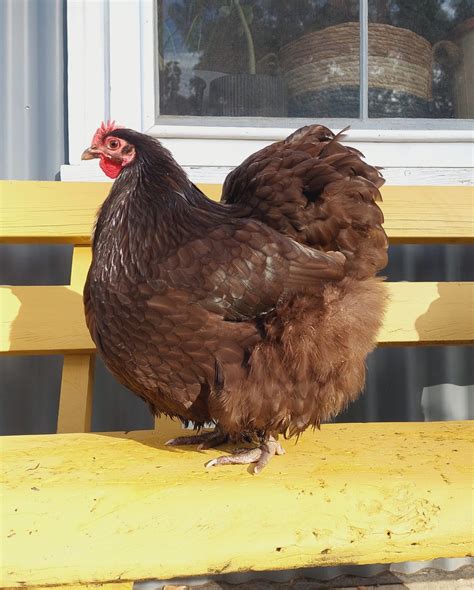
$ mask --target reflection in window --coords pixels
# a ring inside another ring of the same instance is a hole
[[[352,27],[344,30],[345,54],[341,56],[339,42],[331,32],[331,27],[359,20],[358,0],[294,0],[290,2],[278,0],[160,0],[159,5],[158,22],[159,30],[160,114],[227,116],[306,117],[357,117],[359,113],[359,34]],[[344,80],[351,83],[345,89]]]
[[[369,0],[369,117],[399,117],[474,118],[474,20],[474,4],[471,0]]]
[[[322,118],[327,117],[360,117],[362,109],[360,99],[360,33],[358,0],[201,0],[158,0],[160,114],[170,115],[290,117]],[[368,87],[362,89],[369,117],[440,118],[459,118],[474,117],[474,16],[472,0],[369,0],[368,42]]]

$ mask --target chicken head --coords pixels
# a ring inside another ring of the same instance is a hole
[[[123,139],[113,136],[114,131],[122,127],[115,124],[115,121],[109,121],[106,123],[102,123],[95,133],[92,140],[91,146],[84,151],[81,157],[82,160],[87,160],[99,158],[99,166],[108,177],[115,179],[123,168],[132,162],[135,157],[135,147]]]

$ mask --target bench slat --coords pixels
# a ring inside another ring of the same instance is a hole
[[[85,324],[81,293],[76,289],[66,286],[0,287],[0,307],[2,314],[0,329],[0,354],[59,354],[92,353],[95,348]],[[428,283],[399,282],[389,284],[390,300],[384,324],[378,339],[381,345],[462,344],[474,342],[474,282]],[[466,313],[470,308],[473,313]]]
[[[82,296],[70,287],[61,286],[51,287],[0,287],[0,309],[2,309],[0,339],[0,353],[8,352],[15,354],[54,354],[93,353],[95,349],[85,323],[82,300]]]
[[[384,226],[391,243],[472,243],[474,239],[474,186],[402,186],[384,186],[381,190],[383,198],[382,208],[384,213],[385,221]]]
[[[93,386],[94,380],[95,358],[95,354],[87,355],[82,354],[78,355],[65,355],[62,372],[61,389],[57,426],[57,433],[80,432],[89,432],[91,428],[93,397]]]
[[[474,342],[474,282],[393,282],[388,284],[390,295],[390,301],[381,331],[378,338],[379,344],[388,345],[407,345],[468,344]]]
[[[2,223],[0,229],[0,241],[18,243],[36,242],[88,244],[96,211],[105,198],[110,187],[110,183],[0,181],[0,204],[2,211]],[[443,186],[437,187],[415,186],[388,186],[382,188],[384,200],[382,207],[386,218],[385,227],[392,243],[438,243],[459,242],[468,243],[474,241],[474,225],[472,221],[474,202],[474,188],[463,186]],[[221,185],[201,184],[201,189],[213,199],[220,198]]]
[[[1,585],[8,587],[110,582],[252,570],[264,570],[357,563],[361,564],[465,556],[473,553],[472,468],[474,428],[471,422],[347,424],[322,425],[321,431],[304,433],[299,442],[285,441],[286,455],[273,459],[262,474],[251,478],[244,465],[205,470],[202,464],[222,451],[214,449],[202,452],[164,447],[164,440],[179,433],[179,426],[166,422],[158,432],[3,437],[2,442],[3,461],[2,518],[3,527]]]

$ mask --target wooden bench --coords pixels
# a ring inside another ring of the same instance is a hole
[[[7,587],[109,584],[128,588],[136,580],[216,573],[355,563],[359,564],[467,556],[474,553],[472,496],[473,424],[468,422],[343,424],[323,425],[320,432],[306,432],[299,441],[286,443],[287,454],[273,461],[259,477],[251,477],[243,466],[206,471],[202,465],[221,450],[169,449],[162,443],[181,428],[176,423],[160,421],[155,431],[90,434],[95,349],[83,320],[82,288],[90,260],[89,238],[94,214],[110,187],[102,183],[1,182],[0,241],[11,243],[69,243],[75,245],[70,286],[0,288],[1,329],[0,354],[64,354],[57,435],[3,437],[1,442],[3,479],[2,502],[1,586]],[[381,345],[465,344],[473,341],[473,283],[399,283],[390,283],[391,303],[378,339]],[[387,187],[383,188],[385,224],[391,243],[473,243],[473,190],[468,187]],[[200,186],[211,197],[218,198],[220,186]]]

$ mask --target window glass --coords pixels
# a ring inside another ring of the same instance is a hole
[[[159,112],[164,115],[335,118],[358,118],[368,111],[368,117],[435,118],[474,118],[474,0],[368,0],[369,18],[363,29],[368,31],[368,56],[364,56],[362,78],[368,81],[360,92],[360,45],[359,0],[196,0],[158,0],[159,78]]]
[[[172,115],[290,117],[359,117],[359,0],[227,0],[158,0],[158,13],[160,114]]]
[[[474,118],[474,3],[469,0],[378,0],[369,0],[369,18],[368,97],[369,117],[395,117]]]

